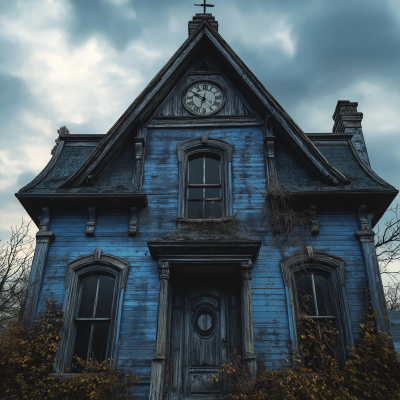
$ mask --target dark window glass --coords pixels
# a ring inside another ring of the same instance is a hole
[[[76,335],[73,355],[87,361],[88,357],[101,361],[106,360],[109,330],[111,322],[112,310],[114,296],[115,282],[113,278],[105,276],[91,276],[81,280],[82,287],[78,317],[76,320]]]
[[[220,205],[221,204],[220,201],[207,201],[205,202],[206,212],[206,218],[219,218],[221,214]]]
[[[220,188],[206,188],[205,191],[206,191],[205,196],[206,199],[219,199],[220,197]]]
[[[203,184],[203,157],[201,158],[194,159],[190,161],[189,162],[189,184]]]
[[[111,318],[111,311],[113,298],[114,288],[114,280],[104,277],[99,277],[99,288],[97,305],[96,310],[96,318]]]
[[[213,158],[205,156],[201,156],[189,161],[189,171],[187,201],[187,217],[199,219],[204,218],[220,218],[222,214],[221,205],[221,182],[220,159]],[[212,199],[214,201],[208,201]]]
[[[332,315],[330,303],[330,296],[328,283],[328,279],[324,276],[316,274],[313,274],[316,296],[318,315],[324,316]]]
[[[203,199],[203,188],[189,188],[188,191],[188,199]]]
[[[74,355],[75,355],[84,360],[86,360],[88,355],[88,351],[90,338],[91,334],[92,323],[87,321],[79,321],[77,324],[76,341],[75,339]]]
[[[205,158],[205,184],[219,184],[220,182],[220,169],[219,167],[220,161],[212,158]]]
[[[188,202],[188,218],[198,219],[203,218],[203,201],[192,201]]]
[[[297,276],[296,283],[297,288],[298,302],[301,312],[305,312],[308,315],[316,315],[315,305],[314,300],[312,280],[312,274],[302,274]]]
[[[106,358],[106,353],[108,337],[110,322],[106,321],[99,322],[95,322],[93,328],[94,329],[92,347],[90,357],[96,360],[100,361],[104,361]]]
[[[79,314],[78,314],[80,318],[92,318],[94,313],[94,308],[96,293],[97,292],[98,278],[96,277],[91,277],[84,280],[83,283],[80,307]]]

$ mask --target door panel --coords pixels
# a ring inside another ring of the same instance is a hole
[[[209,380],[215,375],[219,375],[219,370],[226,357],[226,349],[223,344],[222,338],[226,337],[226,297],[224,292],[212,289],[204,290],[197,289],[186,293],[185,298],[184,316],[185,336],[183,353],[185,358],[183,366],[184,380],[184,397],[196,395],[200,397],[210,397],[221,392],[221,381]]]

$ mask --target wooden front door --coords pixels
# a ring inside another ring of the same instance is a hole
[[[212,397],[221,392],[221,381],[215,381],[214,376],[219,376],[219,370],[226,359],[227,324],[226,305],[226,296],[225,292],[213,289],[200,289],[186,292],[184,297],[183,318],[184,326],[183,357],[183,398],[206,397]]]

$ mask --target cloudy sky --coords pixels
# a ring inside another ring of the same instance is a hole
[[[193,0],[0,0],[0,238],[8,237],[9,226],[17,224],[27,216],[13,194],[36,176],[47,163],[60,126],[66,125],[72,133],[105,133],[187,37],[187,23],[200,8],[193,6]],[[213,13],[219,22],[219,32],[305,132],[330,132],[333,126],[332,115],[338,99],[357,101],[359,111],[364,113],[363,127],[372,166],[381,177],[400,188],[400,0],[214,0]]]

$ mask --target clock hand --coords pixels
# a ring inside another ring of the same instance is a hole
[[[203,102],[205,99],[205,97],[203,97],[192,91],[191,91],[193,94],[201,99],[202,99]]]

